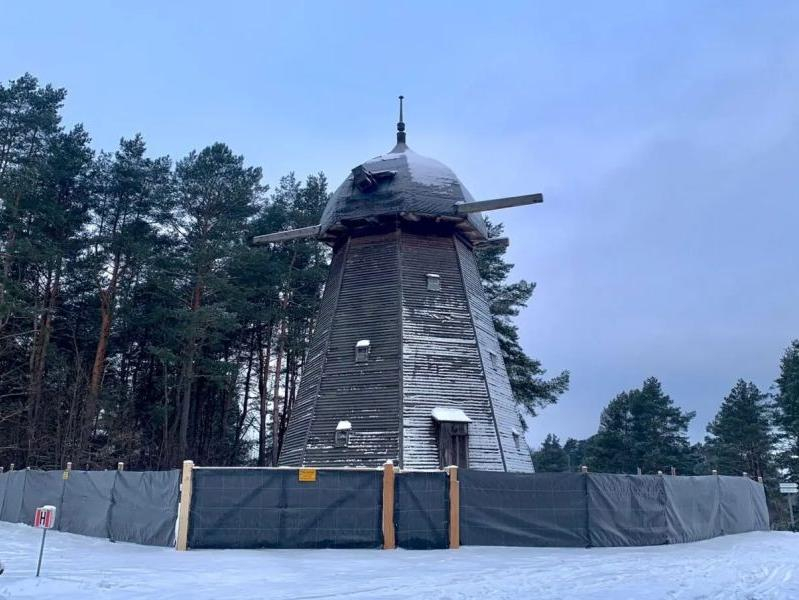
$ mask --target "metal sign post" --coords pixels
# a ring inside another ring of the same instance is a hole
[[[792,496],[799,493],[799,483],[793,483],[785,482],[779,484],[780,492],[786,495],[789,509],[791,528],[795,530],[795,525]]]
[[[36,576],[39,578],[47,530],[53,527],[55,522],[56,507],[49,505],[47,505],[36,509],[34,520],[34,527],[39,528],[43,530],[39,556],[38,560]]]

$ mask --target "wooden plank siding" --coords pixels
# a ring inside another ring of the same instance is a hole
[[[320,307],[316,326],[310,343],[306,360],[304,364],[298,393],[286,433],[279,462],[280,466],[298,466],[303,464],[303,458],[315,407],[318,399],[322,373],[328,348],[331,331],[344,269],[347,244],[344,244],[333,256]]]
[[[398,236],[393,233],[352,238],[347,247],[342,280],[338,297],[315,409],[305,450],[304,465],[343,465],[374,467],[381,466],[387,459],[399,459],[400,351],[399,262]],[[334,448],[336,423],[348,419],[352,425],[348,447]],[[363,339],[371,340],[370,354],[367,362],[355,363],[355,343]]]
[[[434,423],[430,414],[434,407],[460,408],[469,418],[469,468],[488,470],[532,471],[532,463],[523,436],[517,450],[511,430],[521,428],[472,250],[449,229],[437,233],[399,230],[354,237],[336,250],[322,300],[317,328],[313,335],[295,407],[286,434],[280,465],[346,466],[379,467],[391,459],[407,469],[439,468]],[[343,419],[352,422],[348,447],[336,448],[334,443],[336,424]],[[371,341],[368,362],[355,362],[355,343],[363,339]],[[426,274],[439,274],[441,291],[428,290]],[[500,364],[493,368],[489,352],[497,353]]]
[[[401,254],[402,258],[403,378],[403,450],[402,465],[406,468],[439,468],[439,462],[434,423],[430,415],[434,407],[461,408],[472,421],[469,425],[469,466],[476,469],[489,470],[504,470],[485,382],[482,371],[475,334],[452,235],[441,236],[419,235],[403,232]],[[440,275],[440,291],[428,291],[426,276],[429,272]]]
[[[521,430],[521,424],[496,333],[473,252],[462,241],[455,239],[464,284],[476,333],[482,363],[484,367],[489,396],[493,409],[507,471],[532,472],[533,468],[530,452]],[[519,431],[518,442],[513,435],[513,429]],[[496,357],[493,361],[490,354]]]

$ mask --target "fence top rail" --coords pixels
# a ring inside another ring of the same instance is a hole
[[[276,467],[235,466],[205,466],[193,465],[193,470],[251,470],[298,471],[302,469],[311,469],[319,471],[372,472],[379,471],[383,471],[384,465],[377,467]],[[446,469],[401,469],[395,466],[395,473],[438,473],[447,474]]]
[[[370,468],[371,467],[264,467],[242,466],[202,466],[194,465],[193,470],[261,470],[284,471],[297,471],[305,469],[310,469],[320,471],[349,471],[372,472],[378,472],[383,470],[383,466]]]

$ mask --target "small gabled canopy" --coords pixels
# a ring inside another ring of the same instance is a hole
[[[352,429],[352,426],[350,421],[346,420],[342,420],[337,423],[336,431],[347,431]]]
[[[434,407],[430,416],[437,422],[460,423],[468,423],[472,421],[461,409],[444,407]]]

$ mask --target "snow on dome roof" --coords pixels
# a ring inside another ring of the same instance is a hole
[[[347,178],[331,196],[322,215],[320,234],[324,237],[333,237],[347,228],[349,224],[377,217],[399,216],[410,213],[422,217],[446,217],[456,223],[465,234],[477,242],[488,238],[482,216],[478,213],[460,215],[455,212],[455,204],[474,201],[472,196],[453,171],[439,161],[418,154],[403,143],[398,143],[391,152],[372,158],[353,170],[365,169],[371,175],[377,174],[374,185],[368,186],[366,191],[356,183],[355,174],[351,172]]]
[[[431,415],[434,420],[438,422],[453,422],[468,423],[472,420],[460,409],[455,408],[435,407],[432,411]]]

